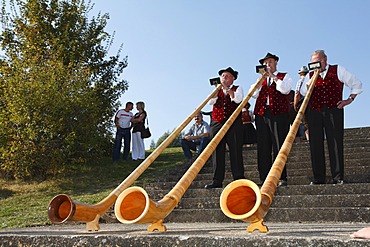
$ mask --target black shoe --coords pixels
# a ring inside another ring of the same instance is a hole
[[[205,189],[222,188],[222,184],[216,183],[217,182],[212,182],[212,183],[205,186]]]
[[[313,181],[309,184],[311,185],[315,185],[326,184],[323,182],[317,181]]]
[[[278,183],[278,187],[285,186],[287,186],[287,180],[280,180]]]
[[[343,185],[344,183],[344,181],[342,180],[335,180],[337,181],[333,181],[333,184],[339,185]]]

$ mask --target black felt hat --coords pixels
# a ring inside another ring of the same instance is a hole
[[[226,68],[228,69],[223,69],[218,72],[219,75],[221,76],[222,73],[226,71],[227,72],[231,73],[236,81],[238,74],[238,72],[234,70],[230,67]]]
[[[279,57],[270,53],[267,53],[265,57],[259,60],[259,62],[262,66],[264,61],[265,60],[269,58],[272,58],[276,60],[277,61],[279,61]]]

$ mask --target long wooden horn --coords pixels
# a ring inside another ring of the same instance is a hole
[[[218,91],[221,87],[220,83],[209,96],[185,119],[162,143],[138,166],[126,179],[105,198],[100,202],[94,205],[89,205],[73,201],[67,194],[60,194],[54,197],[49,204],[48,209],[48,218],[54,223],[63,223],[67,221],[87,222],[86,229],[90,231],[96,231],[100,229],[99,224],[99,219],[114,203],[119,195],[135,181],[154,161],[163,151],[181,132],[189,123],[197,113],[199,113],[208,102]]]
[[[223,191],[220,197],[220,206],[223,213],[230,218],[244,221],[252,223],[247,228],[248,233],[258,229],[261,232],[267,232],[268,228],[263,223],[263,219],[267,213],[270,206],[280,178],[285,165],[297,132],[312,93],[316,81],[320,72],[319,65],[316,65],[314,74],[311,80],[311,83],[306,95],[290,130],[273,164],[265,181],[260,190],[258,186],[252,181],[245,179],[237,180],[230,183]]]
[[[241,112],[243,108],[249,100],[254,92],[261,84],[268,72],[264,72],[263,75],[239,105],[224,125],[212,139],[208,145],[189,168],[187,171],[169,193],[157,202],[150,200],[146,191],[139,187],[131,187],[122,192],[117,199],[114,207],[116,218],[121,222],[127,224],[137,223],[141,224],[150,223],[152,224],[148,227],[148,231],[152,231],[156,230],[161,231],[165,231],[168,229],[162,224],[165,217],[170,214],[179,202],[183,195],[204,165],[224,136],[232,124]]]

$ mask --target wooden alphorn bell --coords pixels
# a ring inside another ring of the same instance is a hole
[[[263,219],[266,215],[270,206],[280,178],[285,165],[300,124],[314,88],[314,85],[320,73],[320,62],[316,63],[310,63],[309,66],[310,70],[314,69],[314,73],[309,88],[291,128],[273,164],[265,181],[260,189],[254,182],[246,179],[235,180],[225,187],[220,197],[220,206],[223,213],[230,218],[244,221],[252,223],[247,228],[248,233],[258,229],[261,232],[268,232],[268,228],[263,223]]]
[[[177,205],[186,191],[224,136],[253,94],[261,84],[268,73],[267,73],[263,67],[258,71],[263,75],[239,105],[224,125],[212,139],[208,145],[193,163],[182,177],[169,193],[157,202],[152,201],[145,190],[140,187],[131,187],[122,192],[117,199],[115,205],[114,209],[116,217],[120,222],[127,224],[137,223],[138,224],[145,224],[149,223],[148,231],[152,231],[156,230],[161,231],[166,231],[167,229],[165,225],[163,225],[164,218],[168,216]]]
[[[49,204],[48,209],[48,216],[52,223],[63,223],[67,221],[87,222],[86,227],[87,231],[97,231],[100,229],[99,222],[100,217],[113,205],[119,195],[135,181],[154,161],[163,151],[181,132],[189,123],[194,118],[197,113],[199,113],[208,102],[218,91],[221,87],[221,85],[217,85],[213,92],[176,128],[141,164],[117,187],[105,198],[94,206],[73,201],[67,194],[60,194],[54,197]]]

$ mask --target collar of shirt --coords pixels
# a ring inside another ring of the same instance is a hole
[[[327,73],[327,68],[325,68],[325,70],[321,72],[320,73],[321,78],[322,76],[322,79],[324,79]]]
[[[275,75],[273,76],[277,76],[278,72],[277,70],[271,74]],[[269,78],[271,78],[270,76]]]
[[[203,125],[203,121],[199,124],[195,123],[195,126],[198,128],[202,126]]]
[[[227,90],[223,88],[221,89],[223,89],[223,93],[226,95],[227,94]],[[229,90],[235,85],[232,84],[230,85],[228,90]]]
[[[269,87],[272,83],[273,81],[273,78],[272,77],[268,77],[267,83]],[[277,69],[274,73],[273,71],[273,75],[276,76],[277,76],[278,72]]]
[[[277,70],[273,73],[274,77],[277,77],[278,71]],[[269,77],[270,81],[271,81],[270,84],[273,82],[273,78],[271,77]]]

